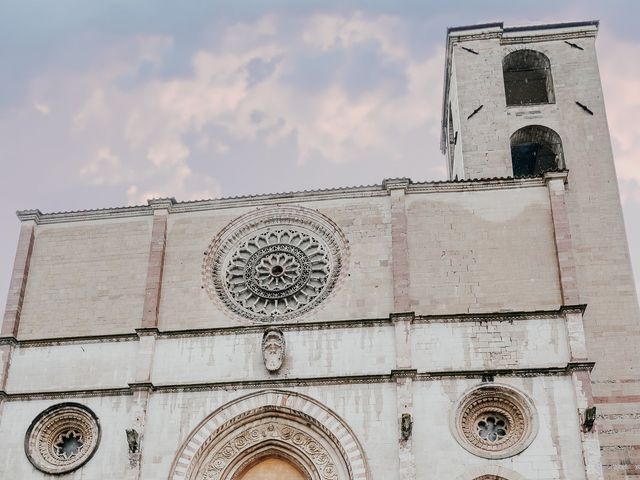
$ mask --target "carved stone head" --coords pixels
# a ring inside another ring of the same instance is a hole
[[[280,369],[284,360],[286,344],[282,331],[276,328],[270,327],[265,330],[262,340],[262,351],[264,363],[268,371],[275,372]]]

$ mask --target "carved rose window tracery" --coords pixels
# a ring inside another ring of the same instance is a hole
[[[508,420],[500,414],[495,412],[489,412],[485,415],[481,416],[477,423],[477,432],[479,437],[483,440],[490,442],[495,442],[502,439],[507,435],[508,427]]]
[[[327,218],[312,210],[300,207],[279,207],[258,210],[237,219],[229,225],[215,238],[206,254],[203,266],[203,285],[212,299],[237,315],[254,321],[265,322],[286,321],[305,314],[328,297],[338,282],[345,274],[347,247],[346,239],[337,226]]]
[[[82,440],[82,434],[73,429],[69,429],[68,431],[61,433],[58,437],[58,441],[54,446],[54,452],[61,460],[67,460],[80,454],[84,443]]]
[[[46,473],[55,475],[70,472],[79,468],[87,462],[93,455],[98,446],[100,439],[100,426],[96,416],[85,406],[73,403],[64,403],[53,406],[39,414],[26,432],[25,441],[25,451],[30,462],[39,470]]]
[[[495,384],[475,387],[460,400],[452,416],[452,431],[459,444],[470,452],[480,457],[497,459],[510,457],[523,451],[533,440],[537,432],[537,423],[535,411],[531,402],[521,393],[510,387]]]

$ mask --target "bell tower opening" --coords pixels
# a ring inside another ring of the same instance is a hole
[[[503,58],[503,74],[507,106],[554,103],[554,94],[550,63],[548,57],[538,51],[527,49],[523,49],[510,53]]]
[[[563,160],[562,143],[558,134],[554,131],[546,127],[538,125],[531,125],[522,128],[513,133],[510,140],[513,172],[513,177],[538,176],[547,171],[557,170],[563,167]]]

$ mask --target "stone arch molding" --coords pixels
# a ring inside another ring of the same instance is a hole
[[[511,470],[499,465],[493,465],[491,466],[481,466],[475,467],[456,478],[456,480],[526,480],[525,477]]]
[[[342,419],[329,409],[311,398],[298,393],[278,390],[267,390],[247,395],[229,403],[212,413],[191,433],[178,452],[171,469],[169,480],[237,480],[248,465],[266,456],[275,456],[287,459],[303,471],[309,480],[367,480],[369,476],[363,449],[354,434]]]

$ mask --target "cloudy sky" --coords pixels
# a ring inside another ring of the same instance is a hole
[[[640,47],[640,1],[546,1],[336,1],[173,1],[0,0],[0,299],[6,298],[18,231],[15,209],[38,208],[44,212],[139,204],[154,196],[174,196],[179,200],[378,183],[385,177],[407,176],[415,180],[445,179],[445,161],[438,149],[445,32],[448,26],[501,21],[509,25],[601,19],[598,49],[607,109],[636,278],[640,278]]]

